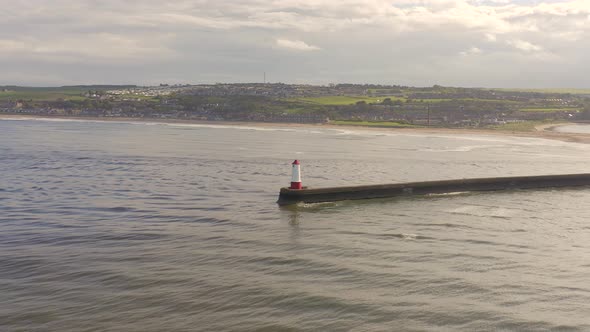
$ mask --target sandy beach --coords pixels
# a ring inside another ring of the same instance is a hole
[[[139,122],[173,124],[195,124],[225,126],[271,127],[298,127],[334,129],[340,129],[387,132],[393,131],[401,133],[414,134],[434,134],[457,135],[495,135],[549,139],[570,142],[590,144],[590,134],[557,132],[554,129],[560,126],[568,125],[572,123],[555,123],[536,126],[534,131],[512,131],[489,129],[465,128],[443,128],[439,127],[423,128],[391,128],[377,127],[337,125],[327,123],[323,124],[276,123],[260,122],[214,121],[187,120],[179,119],[139,118],[132,118],[118,117],[114,118],[94,117],[54,116],[24,115],[13,115],[1,114],[0,119],[10,119],[14,120],[19,119],[49,119],[72,120],[116,122]]]

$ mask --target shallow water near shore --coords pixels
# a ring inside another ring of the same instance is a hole
[[[565,133],[573,133],[586,134],[590,134],[590,124],[574,124],[570,125],[565,125],[559,126],[554,128],[555,131]]]
[[[292,159],[301,159],[304,184],[314,187],[480,177],[580,173],[589,173],[590,145],[531,138],[473,135],[429,135],[297,127],[239,127],[175,124],[68,121],[0,121],[0,331],[361,331],[552,330],[585,331],[590,329],[590,260],[589,188],[478,193],[296,205],[280,208],[275,204],[279,188],[288,184]]]

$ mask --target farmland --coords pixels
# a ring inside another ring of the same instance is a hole
[[[388,98],[393,101],[399,100],[400,101],[405,102],[407,99],[403,97],[389,96],[378,97],[360,96],[322,96],[318,97],[313,97],[291,98],[288,99],[289,101],[300,102],[319,105],[349,105],[354,104],[358,102],[373,103],[381,103]]]
[[[319,123],[329,122],[338,125],[398,128],[416,126],[505,128],[509,130],[529,130],[532,123],[548,121],[573,121],[590,119],[590,97],[583,94],[559,93],[554,91],[524,90],[459,88],[438,86],[428,87],[412,87],[347,84],[322,86],[283,84],[263,84],[259,83],[221,84],[206,85],[165,85],[145,87],[131,86],[80,86],[39,88],[6,86],[0,88],[0,113],[27,114],[73,116],[162,118],[171,119],[188,119],[212,121],[237,121]],[[587,92],[582,89],[570,92]]]

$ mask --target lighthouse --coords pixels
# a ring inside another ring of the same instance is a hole
[[[291,185],[289,189],[302,189],[301,176],[300,164],[298,160],[295,160],[292,164],[292,176]]]

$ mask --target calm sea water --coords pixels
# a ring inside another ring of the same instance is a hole
[[[590,188],[462,194],[277,207],[278,189],[290,182],[290,162],[301,159],[305,186],[382,183],[471,177],[590,172],[590,146],[539,139],[481,136],[434,136],[308,128],[262,128],[62,121],[0,120],[0,331],[455,331],[459,330],[590,331]]]

